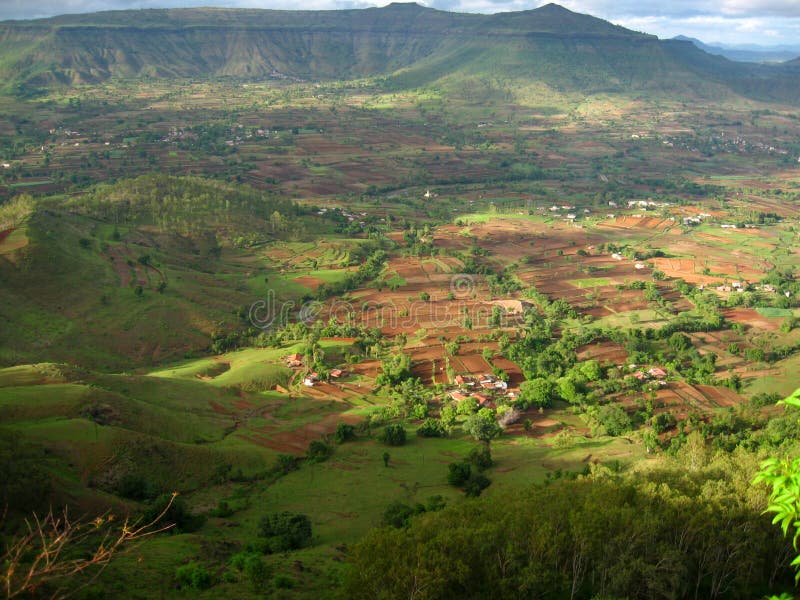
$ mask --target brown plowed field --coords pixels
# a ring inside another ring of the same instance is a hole
[[[755,309],[749,308],[739,308],[735,309],[728,309],[721,311],[725,318],[735,322],[738,322],[758,330],[769,331],[774,331],[778,329],[783,319],[781,318],[769,318],[761,316]]]

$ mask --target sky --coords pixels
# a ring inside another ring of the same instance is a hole
[[[559,4],[574,11],[593,15],[634,30],[654,34],[662,38],[669,38],[680,34],[699,39],[707,43],[740,44],[756,44],[766,46],[788,45],[800,46],[800,0],[556,0]],[[387,4],[389,0],[306,0],[299,3],[295,0],[0,0],[0,20],[37,18],[73,12],[92,12],[101,10],[209,6],[287,9],[311,9],[360,8]],[[550,0],[416,0],[421,4],[447,11],[491,13],[532,9],[546,3]]]

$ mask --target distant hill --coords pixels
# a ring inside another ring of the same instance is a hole
[[[767,63],[776,63],[790,61],[800,56],[800,47],[795,48],[786,46],[773,48],[757,46],[739,47],[730,47],[707,44],[695,38],[680,35],[673,38],[674,40],[691,42],[705,52],[715,55],[722,56],[731,60],[744,62]]]
[[[529,82],[541,82],[560,90],[589,93],[652,90],[663,93],[713,98],[732,93],[773,100],[795,102],[800,95],[800,81],[792,69],[737,63],[704,52],[689,42],[659,39],[550,4],[534,10],[490,15],[449,13],[413,4],[394,4],[381,8],[333,11],[285,11],[211,8],[119,11],[0,23],[0,78],[6,82],[6,90],[21,94],[35,93],[38,88],[100,82],[112,78],[234,78],[255,81],[277,76],[310,80],[328,80],[372,76],[386,77],[388,85],[411,88],[433,84],[477,94],[510,93]]]

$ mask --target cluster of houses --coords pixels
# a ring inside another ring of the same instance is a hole
[[[291,368],[299,368],[303,367],[303,355],[298,353],[295,353],[282,357],[286,365]],[[303,384],[307,387],[312,387],[320,380],[318,372],[310,372],[303,378]],[[337,368],[333,368],[329,374],[332,379],[339,379],[347,376],[347,371]]]
[[[666,380],[667,376],[667,372],[663,369],[659,367],[653,367],[646,371],[640,370],[635,370],[632,374],[633,377],[640,381],[650,381],[655,383],[660,386],[666,386],[667,384]],[[628,366],[630,370],[636,369],[638,365],[632,364]]]
[[[715,286],[714,289],[719,292],[724,292],[728,293],[733,292],[744,292],[752,289],[754,290],[773,294],[779,292],[772,284],[761,284],[752,286],[745,281],[735,281],[730,283],[725,282],[725,283]],[[787,298],[792,296],[792,291],[785,291],[784,293]],[[706,290],[705,285],[697,286],[700,291]]]
[[[616,252],[611,255],[613,259],[620,261],[624,260],[624,256]],[[646,265],[645,264],[640,262],[636,262],[634,265],[635,269],[640,270],[645,269]]]
[[[507,383],[492,375],[488,374],[483,374],[478,377],[459,375],[455,376],[454,383],[459,387],[449,393],[449,397],[453,400],[458,402],[472,397],[477,403],[480,408],[496,408],[495,399],[499,396],[504,396],[512,400],[516,399],[519,394],[519,390],[515,389],[509,389]]]
[[[368,213],[364,212],[358,213],[360,214],[351,213],[346,210],[336,208],[333,210],[341,213],[341,215],[347,218],[348,222],[352,222],[357,219],[362,218],[368,216]],[[321,216],[325,216],[329,212],[329,208],[321,208],[317,211],[317,215]],[[358,222],[363,225],[364,224],[363,220]]]

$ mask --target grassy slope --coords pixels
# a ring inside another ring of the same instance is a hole
[[[454,89],[471,79],[502,80],[512,88],[535,79],[556,89],[590,92],[651,89],[664,93],[717,98],[732,86],[737,93],[796,99],[797,79],[785,69],[740,65],[702,52],[689,42],[665,42],[551,5],[530,11],[489,16],[448,13],[411,5],[393,5],[381,9],[311,12],[194,9],[190,10],[118,12],[63,17],[26,24],[0,23],[0,73],[8,82],[6,88],[99,82],[112,78],[148,77],[187,78],[214,76],[263,79],[276,71],[308,79],[329,79],[389,75],[396,87],[416,87],[436,84]]]

